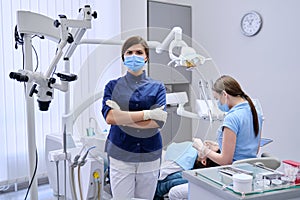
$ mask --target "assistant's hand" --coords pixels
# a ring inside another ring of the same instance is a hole
[[[121,110],[120,107],[115,101],[111,100],[108,100],[105,102],[107,106],[111,107],[113,109]]]
[[[161,121],[166,122],[167,118],[167,112],[163,110],[164,108],[164,106],[161,106],[161,107],[153,109],[154,110],[145,110],[143,111],[144,113],[143,119],[145,120],[154,119],[152,120],[157,120]]]
[[[205,157],[209,154],[211,150],[204,144],[200,138],[193,138],[193,145],[192,145],[196,150],[197,148],[198,154],[198,155],[200,158],[204,158]]]

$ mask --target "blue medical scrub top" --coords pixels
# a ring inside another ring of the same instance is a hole
[[[109,81],[105,87],[103,100],[102,103],[102,113],[105,119],[106,119],[108,112],[111,108],[104,103],[108,100],[113,100],[118,104],[123,111],[139,111],[152,109],[166,105],[166,91],[163,83],[154,80],[146,76],[145,71],[139,76],[135,76],[128,72],[126,75],[117,79]],[[111,125],[110,131],[105,146],[105,150],[110,157],[127,162],[146,162],[155,160],[161,157],[162,147],[162,139],[158,128],[145,129],[141,129],[118,125]],[[161,121],[156,121],[161,129],[165,123]]]
[[[259,133],[255,138],[253,123],[253,119],[251,109],[249,103],[246,101],[236,105],[229,110],[224,119],[222,126],[218,130],[218,141],[221,152],[222,150],[223,128],[226,127],[232,130],[236,135],[236,145],[234,154],[233,161],[250,158],[254,158],[256,157],[259,144],[262,124],[262,118],[261,114],[257,111],[258,115],[259,127]]]

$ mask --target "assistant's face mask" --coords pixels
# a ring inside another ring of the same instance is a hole
[[[128,56],[124,57],[124,65],[134,72],[136,72],[140,70],[145,64],[145,61],[143,56],[139,56],[133,55],[132,56]]]
[[[224,103],[225,104],[221,104],[220,100],[218,100],[217,104],[219,109],[224,112],[228,112],[229,110],[229,109],[228,105]]]

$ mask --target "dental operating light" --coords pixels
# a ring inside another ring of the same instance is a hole
[[[167,64],[170,65],[175,62],[175,67],[179,66],[183,66],[187,68],[188,69],[195,67],[199,65],[203,65],[206,61],[211,60],[211,58],[206,58],[203,56],[199,54],[197,54],[194,48],[188,46],[185,41],[182,40],[182,29],[179,27],[174,27],[161,44],[159,44],[156,48],[156,53],[161,53],[166,50],[168,46],[168,51],[171,61]],[[173,50],[173,49],[177,47],[181,47],[181,52],[179,56],[174,55]]]

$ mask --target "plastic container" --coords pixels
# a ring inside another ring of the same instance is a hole
[[[288,177],[289,181],[294,182],[296,184],[300,184],[300,162],[298,162],[291,160],[285,160],[283,161],[284,165],[284,172],[286,177]]]
[[[247,193],[252,191],[252,181],[253,177],[250,175],[244,174],[240,173],[242,174],[235,174],[232,176],[233,180],[233,189],[236,191],[243,193]]]

